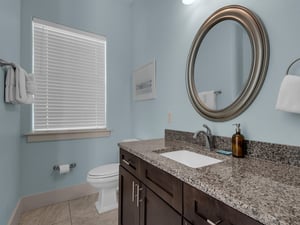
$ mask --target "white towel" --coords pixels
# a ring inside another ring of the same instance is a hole
[[[27,73],[21,68],[17,66],[16,69],[16,99],[18,103],[25,103],[27,100],[26,83],[26,79]]]
[[[5,102],[15,104],[19,103],[20,104],[32,104],[34,99],[35,89],[35,84],[34,77],[32,74],[28,74],[25,70],[18,66],[16,66],[15,70],[11,67],[8,68],[6,78],[5,100]]]
[[[300,113],[300,77],[298,76],[290,75],[286,75],[283,80],[280,88],[276,106],[276,109],[279,110],[295,113]]]
[[[217,108],[216,101],[216,96],[215,91],[206,91],[198,93],[199,96],[201,101],[207,106],[207,108],[214,110],[218,109]]]
[[[15,93],[16,95],[16,86],[15,71],[13,67],[9,66],[10,67],[7,67],[6,79],[5,96],[5,101],[6,103],[10,103],[15,104],[16,102]]]

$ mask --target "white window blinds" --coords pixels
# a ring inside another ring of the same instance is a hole
[[[33,69],[37,84],[37,89],[33,109],[33,131],[68,130],[95,129],[106,128],[106,41],[105,37],[80,31],[56,24],[37,19],[33,19]]]

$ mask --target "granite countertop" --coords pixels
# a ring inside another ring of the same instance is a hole
[[[255,158],[244,158],[240,159],[222,155],[204,150],[201,146],[189,144],[185,142],[166,141],[165,139],[157,139],[133,142],[125,142],[118,144],[121,148],[131,153],[176,177],[186,183],[206,193],[230,206],[235,209],[253,218],[266,225],[300,225],[300,172],[299,167],[296,167]],[[184,165],[159,155],[158,153],[184,148],[223,160],[222,162],[205,167],[193,169]]]

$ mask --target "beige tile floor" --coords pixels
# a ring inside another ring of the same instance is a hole
[[[98,214],[94,205],[94,203],[97,199],[98,195],[95,194],[69,201],[63,202],[56,204],[47,206],[29,211],[21,215],[21,219],[19,225],[118,225],[118,214],[117,210],[113,210],[102,214]]]

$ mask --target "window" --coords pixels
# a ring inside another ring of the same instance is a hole
[[[95,129],[106,129],[106,38],[102,36],[97,35],[77,30],[56,24],[51,23],[38,19],[33,19],[33,69],[35,76],[37,85],[37,89],[33,106],[33,132],[54,131],[81,131]]]

